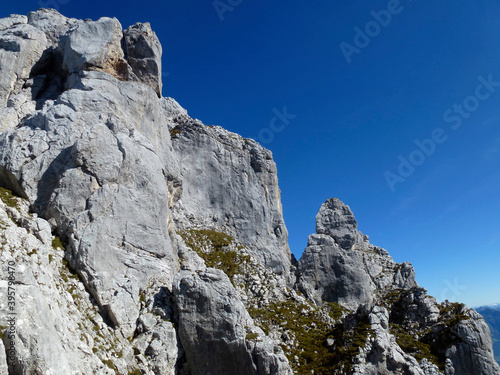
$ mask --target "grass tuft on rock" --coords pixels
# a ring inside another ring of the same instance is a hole
[[[182,132],[181,128],[178,126],[177,126],[169,130],[171,138],[177,138]]]
[[[118,370],[115,365],[113,361],[111,360],[102,360],[103,363],[111,369],[117,372],[118,372]]]
[[[373,335],[373,331],[370,324],[367,316],[360,318],[358,318],[348,326],[344,323],[338,323],[332,333],[332,337],[334,338],[334,355],[332,360],[330,360],[330,372],[325,372],[324,374],[330,374],[334,371],[341,371],[341,373],[350,373],[353,363],[354,358],[360,353],[360,349],[364,348],[369,336]]]
[[[334,324],[324,317],[325,307],[330,317],[334,316],[338,319],[344,311],[337,303],[329,303],[321,308],[317,308],[310,305],[289,300],[282,302],[275,302],[262,308],[250,307],[247,311],[267,335],[275,327],[280,326],[284,331],[285,335],[292,339],[286,340],[282,347],[295,373],[300,375],[305,374],[327,375],[332,373],[332,367],[335,363],[338,355],[334,347],[328,347],[327,339],[335,339]]]
[[[254,341],[260,336],[256,333],[250,333],[252,332],[248,333],[247,332],[246,339],[248,341]]]
[[[5,204],[9,207],[14,208],[19,208],[18,197],[15,196],[10,190],[3,188],[0,187],[0,198],[3,202]]]
[[[408,330],[397,324],[391,323],[390,326],[390,331],[395,337],[397,343],[404,352],[408,354],[413,356],[419,362],[425,358],[439,367],[442,368],[444,364],[440,360],[436,354],[432,352],[431,345],[418,340],[418,336],[410,334]]]
[[[55,236],[52,241],[52,247],[57,250],[58,249],[60,249],[65,250],[64,246],[59,236]]]
[[[204,260],[207,267],[215,268],[224,271],[233,283],[235,274],[243,274],[242,264],[250,261],[250,257],[229,248],[234,242],[234,238],[228,234],[209,229],[205,229],[199,230],[192,229],[179,232],[187,246],[197,253]]]

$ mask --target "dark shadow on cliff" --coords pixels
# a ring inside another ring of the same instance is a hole
[[[40,179],[37,186],[38,192],[37,200],[33,204],[33,210],[43,217],[45,217],[45,212],[51,196],[58,184],[58,183],[65,171],[76,167],[71,156],[71,151],[72,147],[67,147],[60,152],[59,154],[51,163]]]
[[[36,101],[36,110],[42,109],[44,103],[48,100],[55,100],[64,92],[68,75],[68,73],[62,66],[63,57],[58,51],[52,48],[49,48],[44,51],[40,59],[33,67],[30,73],[30,77],[32,80],[32,99]]]

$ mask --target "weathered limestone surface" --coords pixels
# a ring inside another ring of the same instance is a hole
[[[138,23],[125,30],[124,34],[126,49],[127,60],[136,76],[143,82],[152,87],[155,92],[161,97],[162,91],[161,61],[162,49],[160,42],[151,27],[149,23]]]

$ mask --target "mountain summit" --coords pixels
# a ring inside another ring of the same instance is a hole
[[[174,99],[161,97],[161,45],[148,23],[138,23],[124,30],[117,19],[81,20],[66,18],[54,10],[42,9],[24,16],[14,15],[0,20],[0,248],[4,264],[0,272],[0,327],[4,338],[0,343],[0,374],[158,374],[195,375],[334,374],[491,375],[500,373],[493,356],[490,330],[480,315],[460,303],[439,303],[416,283],[412,264],[394,262],[386,250],[370,244],[368,237],[359,232],[351,209],[336,198],[323,203],[316,218],[316,233],[311,235],[303,257],[297,262],[290,253],[273,154],[254,141],[192,118]]]

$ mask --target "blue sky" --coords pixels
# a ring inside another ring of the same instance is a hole
[[[315,214],[326,198],[337,197],[352,207],[362,232],[369,235],[372,243],[387,249],[396,261],[409,261],[416,267],[417,281],[438,299],[456,300],[473,306],[500,302],[500,231],[500,110],[500,21],[500,2],[486,0],[422,2],[408,0],[394,1],[335,1],[229,0],[213,1],[185,0],[141,1],[48,0],[8,2],[0,5],[1,16],[16,13],[24,14],[42,6],[55,7],[66,16],[97,19],[102,16],[116,16],[125,28],[138,21],[151,23],[163,45],[164,96],[172,96],[194,116],[207,124],[216,124],[247,137],[255,138],[272,151],[277,163],[285,217],[293,253],[299,258],[314,227]]]

